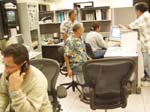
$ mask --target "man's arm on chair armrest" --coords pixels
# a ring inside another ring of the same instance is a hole
[[[64,58],[66,63],[68,75],[70,78],[72,75],[72,71],[70,67],[69,59],[67,55],[65,55]]]

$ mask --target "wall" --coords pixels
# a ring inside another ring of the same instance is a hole
[[[116,7],[128,7],[133,6],[133,0],[110,0],[111,7],[115,8]]]
[[[47,2],[51,1],[49,0],[17,0],[18,3],[27,2],[38,3],[42,3],[46,1]]]
[[[133,0],[55,0],[55,5],[56,9],[72,9],[73,7],[73,3],[76,2],[83,2],[94,1],[94,7],[103,6],[119,7],[123,7],[132,6],[133,2]]]

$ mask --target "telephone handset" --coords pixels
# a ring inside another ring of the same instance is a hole
[[[22,74],[22,73],[27,71],[28,69],[28,65],[29,64],[25,63],[21,66],[20,75]]]

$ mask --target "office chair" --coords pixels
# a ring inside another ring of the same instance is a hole
[[[76,89],[81,93],[81,91],[78,86],[83,86],[81,84],[77,83],[74,79],[74,75],[73,73],[72,81],[68,83],[64,83],[60,85],[64,86],[68,86],[65,88],[68,89],[72,87],[73,92],[75,92],[75,88]],[[64,56],[64,47],[63,46],[58,49],[59,55],[61,56],[60,60],[61,58],[61,61],[59,61],[65,63]],[[60,71],[61,73],[62,74],[66,76],[67,76],[67,70],[66,66],[62,66]],[[63,65],[64,65],[64,64],[63,63]]]
[[[48,45],[46,46],[42,46],[42,56],[43,58],[47,58],[56,60],[59,64],[60,66],[60,70],[61,74],[65,75],[66,76],[67,76],[66,69],[64,65],[65,61],[64,58],[63,54],[64,56],[64,49],[63,51],[64,47],[62,46],[56,46],[58,45],[54,46],[50,46]]]
[[[92,57],[90,58],[95,59],[104,58],[104,55],[97,57],[95,57],[90,44],[89,43],[85,43],[86,51],[89,57]],[[104,51],[106,51],[106,49],[101,49]],[[105,53],[104,52],[104,54],[105,54]]]
[[[49,98],[53,107],[53,112],[60,112],[62,110],[58,100],[57,97],[62,98],[66,97],[67,95],[66,89],[65,88],[61,86],[57,87],[57,90],[55,89],[56,85],[56,83],[59,73],[60,68],[58,62],[52,59],[49,59],[44,58],[40,59],[32,59],[30,63],[37,68],[43,72],[43,73],[46,77],[48,81],[48,92]]]
[[[42,57],[45,58],[53,59],[59,62],[60,66],[62,66],[63,65],[62,58],[59,54],[59,53],[58,49],[62,47],[63,46],[59,46],[55,45],[57,46],[46,45],[42,45]]]
[[[85,81],[85,86],[89,87],[90,101],[90,105],[91,109],[95,110],[96,109],[105,109],[105,112],[107,112],[106,108],[107,109],[111,109],[119,107],[125,108],[127,104],[127,98],[128,94],[127,83],[131,75],[134,70],[135,66],[135,64],[134,60],[129,59],[125,58],[102,58],[104,59],[99,59],[90,61],[85,63],[83,66],[83,70]]]
[[[42,46],[42,57],[44,58],[48,58],[56,60],[59,64],[60,66],[60,73],[63,75],[67,76],[67,69],[65,65],[64,54],[64,47],[62,46]],[[81,92],[79,88],[78,89],[78,85],[81,85],[79,84],[73,80],[75,79],[73,78],[72,82],[68,83],[61,84],[68,87],[65,88],[68,89],[71,87],[72,87],[73,91],[75,91],[75,87],[79,92]]]

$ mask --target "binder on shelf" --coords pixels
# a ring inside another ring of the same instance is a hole
[[[101,9],[102,20],[105,20],[107,18],[106,15],[106,9]]]
[[[101,10],[99,9],[100,10],[96,10],[96,20],[102,20]]]

